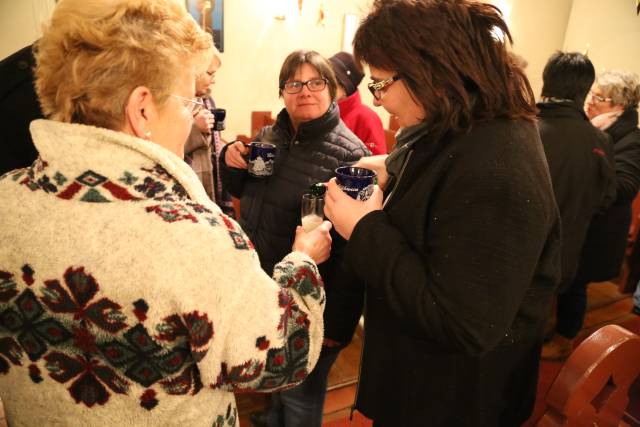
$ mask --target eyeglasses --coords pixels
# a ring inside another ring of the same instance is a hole
[[[303,86],[307,86],[309,91],[316,92],[322,91],[326,86],[328,81],[324,78],[319,79],[312,79],[305,82],[297,81],[292,81],[281,84],[280,89],[284,91],[289,94],[296,94],[302,91]]]
[[[602,102],[611,101],[611,98],[604,97],[600,95],[596,94],[591,91],[590,90],[589,94],[592,100],[596,102]]]
[[[378,82],[372,82],[367,85],[370,92],[371,92],[375,99],[379,101],[382,97],[383,93],[383,90],[392,84],[396,81],[402,79],[398,74]]]
[[[196,98],[187,98],[177,95],[171,94],[171,96],[180,99],[183,103],[184,108],[186,108],[190,113],[194,115],[198,112],[203,108],[205,108],[205,104]]]

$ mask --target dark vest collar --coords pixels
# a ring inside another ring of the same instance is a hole
[[[320,117],[300,124],[297,133],[294,133],[290,118],[286,109],[282,109],[278,115],[274,126],[274,130],[282,135],[284,140],[290,142],[298,141],[300,143],[311,142],[319,140],[324,140],[324,136],[335,128],[340,122],[339,110],[336,103],[332,101],[327,112]]]

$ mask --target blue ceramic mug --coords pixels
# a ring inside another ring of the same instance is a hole
[[[337,177],[336,181],[339,187],[352,198],[362,201],[368,200],[372,195],[375,182],[376,174],[375,172],[369,169],[349,166],[344,166],[336,169],[335,172]]]
[[[253,142],[247,146],[249,146],[248,166],[248,174],[254,177],[261,178],[271,176],[274,170],[274,164],[276,156],[276,147],[274,144],[262,142]]]
[[[213,115],[215,120],[213,128],[214,131],[220,131],[225,130],[225,126],[226,110],[221,108],[216,108],[210,110]]]

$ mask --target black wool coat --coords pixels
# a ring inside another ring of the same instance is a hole
[[[30,135],[29,126],[31,121],[43,117],[34,87],[34,80],[32,69],[35,65],[35,61],[32,51],[32,46],[28,46],[0,61],[0,175],[12,170],[28,166],[37,158],[37,152]]]
[[[631,218],[632,204],[640,188],[640,129],[638,129],[638,111],[634,108],[625,111],[606,131],[612,138],[616,173],[616,198],[612,205],[605,212],[594,217],[589,227],[582,252],[576,279],[586,282],[596,282],[610,280],[618,276],[624,257]]]
[[[616,197],[616,184],[612,142],[609,136],[592,125],[581,107],[572,102],[566,102],[550,102],[538,104],[539,130],[550,172],[556,201],[560,210],[562,231],[562,277],[559,292],[569,285],[574,277],[587,231],[593,215],[606,211]]]
[[[240,200],[240,224],[253,243],[259,256],[262,268],[271,276],[275,264],[290,252],[294,240],[296,226],[300,224],[301,195],[309,192],[311,184],[327,181],[335,175],[334,170],[341,166],[352,164],[362,157],[371,154],[361,141],[346,126],[340,119],[338,106],[334,103],[322,117],[301,124],[297,132],[293,132],[287,111],[283,109],[279,114],[273,126],[263,128],[255,140],[274,143],[278,149],[273,175],[267,178],[252,178],[246,170],[230,168],[223,164],[227,146],[223,150],[220,157],[223,187]],[[345,344],[350,341],[362,311],[363,299],[363,289],[342,266],[342,255],[346,242],[332,230],[332,251],[329,260],[318,266],[325,285],[327,300],[324,316],[326,337]]]
[[[366,284],[365,335],[361,372],[356,408],[381,426],[517,426],[529,417],[534,405],[543,329],[559,276],[560,262],[560,220],[537,128],[533,122],[501,120],[478,123],[468,134],[445,137],[438,141],[424,137],[416,143],[405,170],[383,210],[367,214],[356,226],[345,250],[345,260],[356,276]]]

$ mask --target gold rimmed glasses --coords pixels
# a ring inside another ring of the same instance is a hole
[[[372,82],[367,85],[370,92],[371,92],[375,99],[379,101],[382,97],[384,90],[396,81],[402,78],[397,74],[393,76],[378,82]]]

